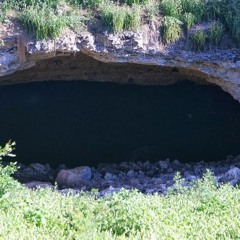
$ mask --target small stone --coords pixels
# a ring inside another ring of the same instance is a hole
[[[175,159],[177,160],[175,160],[171,163],[171,167],[176,171],[179,171],[182,167],[182,165],[179,160]]]
[[[160,168],[165,170],[166,169],[168,168],[169,164],[168,165],[167,161],[162,161],[160,160],[159,162]]]
[[[184,175],[183,173],[184,178],[186,178],[194,174],[193,173],[192,171],[184,171]]]
[[[187,180],[185,181],[190,181],[198,179],[197,178],[197,177],[193,175],[190,175],[185,178]]]
[[[181,165],[180,161],[176,159],[174,160],[173,160],[172,164],[177,165]]]
[[[44,165],[39,163],[34,163],[30,164],[30,167],[34,169],[34,170],[38,172],[38,174],[47,175],[51,169],[49,164]]]
[[[156,191],[153,189],[146,189],[146,193],[148,194],[152,194]]]
[[[221,177],[219,178],[219,182],[227,183],[228,182],[232,185],[234,186],[236,184],[240,181],[240,169],[236,167],[235,167],[233,168],[232,168]]]
[[[47,187],[51,188],[55,187],[49,182],[44,182],[36,181],[33,181],[25,183],[25,186],[31,189],[43,188],[47,188]]]
[[[105,180],[111,180],[113,178],[113,174],[107,172],[104,177]]]
[[[122,170],[128,170],[129,168],[129,164],[126,162],[122,162],[119,164],[119,168]]]
[[[154,186],[155,184],[157,186],[162,184],[166,182],[161,178],[157,178],[154,182]]]
[[[135,177],[135,171],[134,170],[130,170],[127,172],[127,176],[131,178]]]

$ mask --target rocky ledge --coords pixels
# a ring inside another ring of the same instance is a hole
[[[240,52],[239,48],[229,49],[226,45],[226,49],[218,49],[202,52],[195,52],[187,50],[181,42],[176,44],[165,46],[161,43],[159,29],[155,26],[150,24],[141,27],[138,32],[126,32],[117,34],[84,32],[80,33],[76,33],[69,30],[56,39],[52,40],[51,39],[40,41],[30,39],[26,34],[22,33],[18,35],[14,33],[9,33],[9,27],[6,23],[3,27],[6,34],[1,36],[0,49],[0,84],[5,84],[46,80],[79,80],[102,81],[148,85],[162,85],[171,84],[184,79],[192,80],[201,83],[208,83],[218,85],[225,91],[231,94],[234,98],[240,102]],[[139,70],[138,75],[134,72],[137,68]]]
[[[201,178],[208,168],[213,174],[218,184],[228,183],[234,186],[240,183],[240,155],[235,157],[229,156],[224,160],[216,162],[206,162],[202,161],[197,163],[182,163],[177,160],[170,161],[170,159],[162,160],[152,163],[148,161],[144,162],[140,161],[134,162],[126,162],[106,164],[101,163],[96,167],[83,166],[69,169],[64,165],[60,165],[57,169],[52,169],[49,164],[33,163],[27,166],[20,164],[18,172],[15,173],[15,177],[29,188],[34,189],[40,187],[47,187],[54,188],[54,184],[57,183],[58,191],[65,194],[73,192],[73,193],[78,194],[82,191],[89,191],[96,188],[99,192],[99,196],[104,196],[109,193],[118,192],[123,188],[128,190],[135,189],[147,194],[151,194],[155,193],[162,194],[166,193],[169,187],[173,186],[175,176],[178,171],[183,178],[183,185],[187,186],[193,181]]]

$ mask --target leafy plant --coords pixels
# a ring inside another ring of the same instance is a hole
[[[184,24],[185,29],[188,31],[196,22],[196,17],[191,13],[187,13],[187,12],[183,14],[181,18],[181,19]]]
[[[180,38],[182,30],[181,29],[182,22],[177,19],[178,18],[166,16],[163,20],[163,39],[165,43],[170,43],[174,42]]]
[[[141,20],[141,7],[138,5],[133,5],[132,7],[126,6],[121,6],[117,4],[112,3],[108,5],[102,5],[100,6],[100,10],[102,17],[102,19],[106,27],[115,32],[120,32],[124,30],[131,30],[136,29],[140,26]]]
[[[214,22],[211,26],[209,30],[208,36],[210,43],[210,44],[214,44],[214,45],[218,46],[220,42],[224,31],[224,27],[221,23],[217,22]]]
[[[81,6],[85,8],[89,8],[88,7],[92,8],[97,7],[102,4],[106,4],[110,1],[106,0],[68,0],[70,3],[76,6]]]
[[[138,5],[133,5],[132,8],[127,8],[127,9],[124,21],[124,29],[129,30],[134,30],[138,28],[140,26],[141,22],[141,7]]]
[[[135,4],[144,4],[144,5],[148,3],[149,0],[125,0],[124,2],[129,5],[131,6]]]
[[[66,26],[66,22],[64,17],[62,16],[58,16],[50,9],[45,6],[45,7],[40,8],[34,7],[29,7],[22,13],[21,18],[20,18],[24,26],[25,26],[29,33],[31,33],[35,34],[38,39],[43,39],[48,37],[52,38],[56,38],[60,33],[65,26]]]
[[[149,19],[150,20],[151,20],[156,16],[159,14],[159,2],[154,0],[149,0],[147,4],[145,6],[145,10]]]
[[[181,0],[182,10],[183,8],[183,13],[190,13],[194,16],[196,21],[198,22],[202,21],[206,12],[205,9],[205,7],[207,4],[208,3],[201,0]]]
[[[17,170],[16,163],[11,163],[6,166],[3,166],[1,162],[0,163],[0,197],[1,197],[7,192],[13,189],[15,189],[19,187],[19,183],[17,181],[13,179],[11,175]],[[10,141],[3,147],[0,146],[0,160],[1,161],[3,157],[15,157],[15,154],[12,153],[13,149],[14,151],[15,142],[12,142]]]
[[[160,6],[165,16],[173,17],[177,18],[181,15],[182,11],[182,7],[181,2],[180,0],[162,0]]]
[[[193,43],[193,48],[196,50],[203,50],[206,42],[206,35],[203,30],[197,30],[191,37],[192,45]]]

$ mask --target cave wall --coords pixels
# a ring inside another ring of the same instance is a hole
[[[205,80],[207,75],[200,72],[183,68],[157,66],[151,65],[145,65],[130,63],[109,63],[101,62],[83,53],[78,53],[76,54],[69,54],[57,56],[52,58],[40,60],[33,67],[15,72],[0,78],[0,85],[35,82],[36,81],[65,80],[84,80],[88,81],[111,82],[123,84],[152,85],[151,86],[174,84],[179,81],[186,80],[190,80],[200,84],[211,84]]]

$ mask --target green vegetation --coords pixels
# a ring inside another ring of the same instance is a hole
[[[175,42],[180,37],[181,33],[181,25],[182,23],[178,19],[174,17],[166,16],[163,20],[163,38],[164,42],[168,43]]]
[[[43,39],[48,37],[52,38],[56,38],[61,32],[64,27],[66,27],[66,22],[64,17],[62,16],[56,16],[53,11],[45,5],[45,6],[41,5],[37,7],[35,7],[31,6],[25,9],[22,14],[20,18],[29,33],[34,33],[38,39]]]
[[[88,24],[88,20],[86,22],[86,16],[100,19],[107,30],[115,32],[120,32],[126,30],[137,30],[144,23],[151,21],[158,21],[162,28],[162,39],[167,44],[176,42],[182,36],[188,36],[190,31],[196,24],[201,25],[213,25],[209,31],[210,36],[205,43],[210,43],[210,46],[219,46],[224,33],[228,32],[238,45],[240,42],[240,0],[211,0],[207,1],[197,0],[123,0],[119,1],[115,0],[19,0],[2,0],[0,3],[0,21],[4,21],[9,16],[9,11],[16,13],[10,15],[18,18],[22,21],[23,25],[29,32],[34,34],[39,39],[50,37],[51,38],[56,38],[64,28],[80,25]],[[201,44],[194,49],[203,49],[202,43],[203,37],[200,41],[194,41],[193,45]],[[200,37],[202,34],[197,33],[193,39]]]
[[[210,44],[212,44],[218,46],[220,42],[224,31],[224,27],[221,23],[215,22],[214,22],[210,28],[209,31],[209,38]]]
[[[203,30],[197,30],[191,37],[192,45],[193,43],[193,48],[196,50],[203,50],[206,42],[206,35]]]
[[[100,12],[104,23],[109,29],[114,31],[115,32],[120,32],[124,30],[129,30],[136,29],[140,26],[141,20],[140,16],[141,8],[139,5],[133,5],[131,9],[129,6],[120,6],[113,3],[108,4],[110,5],[105,5],[105,4],[100,6]]]
[[[217,186],[213,176],[208,170],[202,179],[195,181],[188,187],[183,187],[183,181],[178,173],[175,178],[175,185],[164,195],[145,195],[139,192],[123,190],[117,194],[109,195],[104,198],[99,198],[96,191],[81,193],[77,196],[72,194],[65,195],[58,193],[56,189],[46,189],[28,190],[10,176],[16,169],[15,163],[4,167],[0,163],[0,239],[18,239],[22,240],[31,239],[100,239],[160,239],[206,239],[212,240],[219,239],[240,239],[240,189],[227,185]],[[13,149],[14,143],[9,142],[4,148],[0,148],[0,157],[10,156]]]

